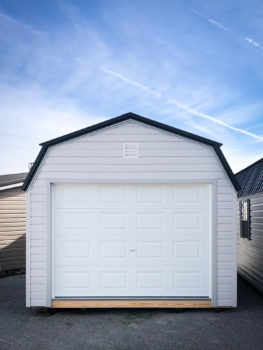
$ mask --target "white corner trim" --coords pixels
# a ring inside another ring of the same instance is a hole
[[[46,183],[46,210],[47,230],[46,234],[47,248],[47,263],[46,267],[47,271],[46,278],[46,306],[50,308],[52,300],[52,282],[53,278],[52,267],[52,261],[53,257],[51,240],[52,234],[52,221],[51,217],[52,209],[52,185],[48,180]]]
[[[217,180],[213,180],[212,185],[211,211],[211,244],[211,269],[211,298],[212,306],[217,306],[217,248],[216,250],[217,244]]]
[[[233,283],[232,294],[233,292],[232,301],[232,306],[235,307],[237,306],[237,217],[236,219],[237,211],[237,207],[238,203],[237,199],[237,195],[234,191],[233,196],[233,202],[237,205],[233,205],[233,222],[232,226],[233,234],[232,240],[233,238],[233,248],[232,252],[233,266],[232,265],[233,273]]]

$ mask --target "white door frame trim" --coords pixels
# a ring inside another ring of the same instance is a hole
[[[120,179],[109,180],[107,179],[71,179],[51,178],[46,180],[46,189],[47,199],[46,203],[47,225],[47,261],[46,306],[51,308],[52,298],[52,256],[54,252],[52,252],[52,184],[115,184],[119,183],[124,184],[208,184],[212,185],[212,197],[211,202],[212,206],[211,211],[211,234],[210,261],[211,265],[210,270],[210,279],[211,297],[212,307],[217,306],[216,293],[216,249],[217,227],[217,179],[203,179],[205,180],[195,179],[187,180],[181,179],[177,180],[159,179],[158,180]]]

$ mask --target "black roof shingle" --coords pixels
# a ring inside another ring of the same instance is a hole
[[[247,196],[258,193],[263,192],[263,158],[262,158],[257,161],[237,173],[236,172],[236,177],[240,185],[241,189],[238,193],[238,197],[242,197]]]
[[[26,177],[28,173],[27,172],[25,173],[18,173],[14,174],[0,175],[0,187],[12,185],[19,183],[23,183],[26,178]]]

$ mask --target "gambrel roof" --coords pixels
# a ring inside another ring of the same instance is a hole
[[[41,162],[49,147],[58,144],[87,134],[128,120],[134,120],[153,127],[193,140],[213,147],[226,172],[236,191],[240,189],[239,185],[231,169],[220,148],[222,144],[212,140],[193,134],[159,122],[149,119],[130,112],[125,114],[88,127],[65,135],[57,138],[55,138],[40,144],[42,147],[23,185],[23,189],[26,191],[35,174]]]

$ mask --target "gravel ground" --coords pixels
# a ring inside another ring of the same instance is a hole
[[[121,349],[151,350],[160,349],[244,349],[263,349],[263,296],[240,278],[238,282],[239,292],[239,308],[221,311],[207,310],[183,310],[137,309],[118,310],[100,309],[96,310],[72,309],[59,310],[29,309],[25,308],[25,275],[19,275],[0,279],[0,350],[27,350],[35,349],[39,350],[68,349],[112,349],[116,350]]]

